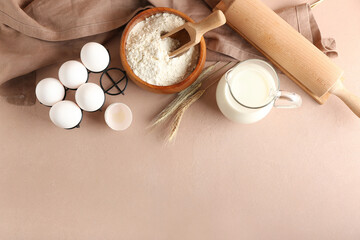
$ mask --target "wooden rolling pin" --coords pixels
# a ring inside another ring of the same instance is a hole
[[[336,95],[360,118],[360,98],[352,94],[343,86],[342,81],[343,70],[333,62],[322,52],[268,7],[259,0],[222,0],[216,7],[224,12],[227,20],[227,24],[231,27],[247,40],[269,59],[272,63],[282,70],[285,74],[302,88],[320,104],[324,103],[330,94]]]

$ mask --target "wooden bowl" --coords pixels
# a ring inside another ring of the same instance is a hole
[[[206,58],[206,45],[203,36],[200,42],[199,57],[197,64],[195,68],[191,74],[186,78],[180,82],[176,84],[167,86],[159,86],[150,84],[144,81],[137,76],[135,74],[128,63],[126,57],[126,53],[125,51],[127,38],[132,28],[138,23],[142,21],[146,18],[152,15],[159,13],[169,13],[177,15],[189,22],[194,22],[190,17],[181,12],[170,8],[161,7],[149,9],[140,13],[133,18],[127,25],[123,32],[120,44],[120,56],[122,65],[128,76],[133,82],[142,88],[156,93],[164,93],[168,94],[180,92],[189,86],[197,79],[201,72],[204,66]]]

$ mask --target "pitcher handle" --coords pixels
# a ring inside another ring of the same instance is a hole
[[[282,91],[280,90],[278,93],[277,99],[275,100],[274,107],[279,108],[297,108],[301,106],[302,102],[302,98],[297,94],[292,92]],[[282,104],[278,104],[277,101],[279,99],[283,99],[287,100],[287,103]]]

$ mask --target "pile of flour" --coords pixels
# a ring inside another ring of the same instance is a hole
[[[165,86],[176,84],[188,76],[194,69],[197,63],[199,54],[199,48],[196,46],[191,48],[184,54],[178,57],[170,58],[169,53],[178,47],[179,43],[177,40],[170,38],[161,39],[161,35],[165,32],[169,32],[175,28],[184,24],[185,20],[176,15],[167,13],[160,13],[149,17],[135,25],[129,34],[126,44],[126,57],[129,64],[133,71],[138,77],[152,85]]]

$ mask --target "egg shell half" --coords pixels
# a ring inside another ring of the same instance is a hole
[[[59,70],[58,75],[60,80],[62,84],[68,88],[72,89],[76,89],[83,84],[88,81],[88,73],[86,68],[81,62],[73,60],[71,60],[62,64]]]
[[[64,99],[65,94],[65,90],[64,87],[58,79],[52,78],[46,78],[42,80],[37,84],[35,92],[36,96],[40,103],[41,103],[47,106],[52,106],[56,103]]]
[[[107,68],[108,64],[109,66],[110,58],[109,53],[106,48],[102,45],[98,43],[94,42],[89,42],[83,46],[80,53],[80,57],[82,62],[85,66],[88,69],[93,72],[100,72]]]
[[[79,106],[83,110],[91,112],[96,111],[102,107],[105,101],[105,95],[101,87],[94,83],[86,83],[82,85],[76,90],[75,97],[76,102]]]
[[[131,124],[133,118],[131,109],[125,104],[121,103],[114,103],[110,105],[109,105],[106,110],[104,115],[105,119],[105,121],[110,128],[114,130],[119,131],[127,129]]]
[[[82,112],[80,108],[73,102],[68,100],[64,100],[57,103],[53,106],[51,108],[49,112],[49,115],[52,122],[58,127],[66,129],[70,129],[75,127],[79,125],[82,119]]]

